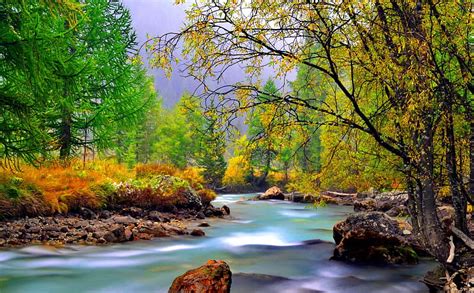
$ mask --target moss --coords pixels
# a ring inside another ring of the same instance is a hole
[[[8,198],[14,200],[19,199],[22,195],[22,191],[17,188],[13,186],[10,186],[5,189],[5,193]]]
[[[407,263],[415,264],[418,263],[419,259],[418,255],[413,248],[406,246],[402,247],[397,247],[398,253],[405,258]]]

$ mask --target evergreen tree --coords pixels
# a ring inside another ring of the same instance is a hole
[[[197,156],[197,165],[204,169],[203,175],[207,183],[213,188],[221,186],[224,175],[227,165],[224,156],[226,149],[225,133],[219,126],[217,114],[214,108],[212,108],[204,114],[206,119],[202,131],[201,144]]]
[[[87,1],[83,9],[84,21],[80,22],[74,30],[72,38],[61,46],[63,53],[56,70],[58,91],[62,91],[62,97],[60,101],[51,105],[57,111],[49,117],[50,124],[57,142],[56,147],[59,151],[59,158],[66,159],[80,148],[89,146],[104,149],[110,147],[118,128],[136,123],[137,118],[147,101],[143,99],[145,95],[145,74],[139,63],[129,58],[129,54],[133,52],[135,44],[135,35],[131,26],[131,18],[128,10],[124,8],[122,4],[105,0]]]

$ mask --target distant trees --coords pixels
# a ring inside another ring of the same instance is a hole
[[[220,103],[223,113],[237,113],[241,110],[258,107],[260,95],[266,94],[255,80],[210,89],[209,79],[222,77],[222,72],[234,64],[242,64],[250,76],[258,75],[264,65],[273,63],[277,76],[283,76],[301,63],[320,73],[324,82],[333,86],[333,91],[327,93],[326,99],[333,103],[321,103],[320,99],[308,100],[286,92],[269,102],[287,109],[274,123],[286,122],[289,116],[293,122],[306,123],[299,114],[324,115],[323,125],[357,131],[370,138],[377,147],[398,158],[409,195],[409,210],[415,231],[432,254],[445,263],[449,253],[448,236],[441,226],[436,210],[436,198],[441,186],[449,186],[456,216],[455,227],[468,234],[466,223],[466,201],[471,199],[467,190],[474,177],[472,111],[474,105],[471,50],[472,44],[470,13],[472,9],[472,2],[392,1],[387,2],[374,0],[362,6],[358,1],[329,2],[293,1],[283,3],[278,1],[204,1],[191,7],[186,28],[175,34],[170,33],[160,37],[153,49],[157,60],[166,67],[180,40],[184,40],[184,53],[191,62],[187,64],[190,73],[205,84],[205,94],[212,99],[225,94],[227,98]]]
[[[267,176],[273,167],[272,165],[278,154],[278,147],[277,140],[278,132],[272,128],[272,120],[277,114],[277,109],[274,104],[269,103],[274,95],[279,96],[280,94],[273,80],[269,79],[263,87],[263,92],[267,94],[258,95],[257,100],[259,105],[253,108],[249,114],[248,123],[249,154],[250,158],[250,163],[253,168],[259,171],[255,184],[257,186],[263,186],[266,182]]]
[[[226,136],[219,122],[215,112],[211,109],[206,111],[202,108],[200,99],[189,94],[185,93],[173,109],[161,109],[161,113],[154,118],[157,119],[156,135],[152,147],[153,149],[151,157],[153,161],[171,164],[183,168],[187,166],[194,166],[202,168],[202,172],[205,179],[211,186],[216,187],[221,185],[221,181],[226,168],[226,163],[224,156],[226,149]]]

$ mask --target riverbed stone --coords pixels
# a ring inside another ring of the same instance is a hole
[[[221,209],[224,213],[226,215],[230,215],[230,209],[227,205],[223,205]]]
[[[115,223],[128,225],[130,224],[134,224],[138,222],[138,220],[130,216],[115,216],[112,218]]]
[[[416,253],[407,241],[403,232],[398,222],[385,214],[380,212],[361,212],[349,216],[347,219],[336,224],[333,229],[333,237],[337,245],[334,251],[333,259],[355,262],[366,263],[379,263],[383,264],[392,263],[398,264],[407,263],[411,264],[417,263],[418,258]]]
[[[191,236],[195,236],[200,237],[205,236],[205,232],[203,230],[199,229],[193,229],[191,233],[190,234]]]
[[[160,222],[162,221],[161,214],[157,211],[150,211],[147,218],[152,221],[156,222]]]
[[[87,219],[93,219],[97,218],[97,216],[95,212],[90,209],[85,207],[81,207],[79,210],[79,213],[82,218]]]
[[[168,292],[171,293],[198,293],[196,292],[205,293],[229,293],[231,288],[232,278],[232,274],[227,263],[221,260],[209,260],[205,265],[188,271],[174,280]]]
[[[281,189],[276,186],[272,186],[274,187],[269,188],[265,193],[259,196],[258,197],[259,200],[284,200],[285,198],[285,196]]]

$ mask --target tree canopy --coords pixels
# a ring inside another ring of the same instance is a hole
[[[471,11],[472,2],[447,1],[435,3],[431,1],[369,1],[363,4],[358,1],[338,1],[334,2],[314,1],[229,1],[219,2],[208,0],[192,4],[187,12],[187,22],[182,31],[163,35],[151,40],[149,48],[154,55],[153,64],[168,70],[181,41],[189,74],[204,83],[203,94],[211,100],[223,95],[218,106],[221,112],[236,114],[261,104],[260,96],[265,93],[273,98],[268,102],[286,109],[275,123],[305,123],[313,118],[298,115],[310,111],[324,116],[319,124],[329,127],[344,127],[349,132],[357,131],[371,139],[379,148],[396,157],[410,195],[409,208],[413,225],[433,254],[441,261],[445,261],[449,252],[447,236],[441,228],[436,212],[435,200],[441,187],[449,185],[456,214],[456,227],[466,233],[466,201],[471,200],[467,190],[473,179],[473,107]],[[283,77],[298,66],[307,66],[320,74],[320,81],[328,86],[324,100],[319,96],[310,99],[284,92],[278,95],[264,92],[258,77],[264,66],[273,66],[276,77]],[[250,77],[247,81],[213,87],[209,81],[222,78],[224,72],[235,64],[241,64]]]

